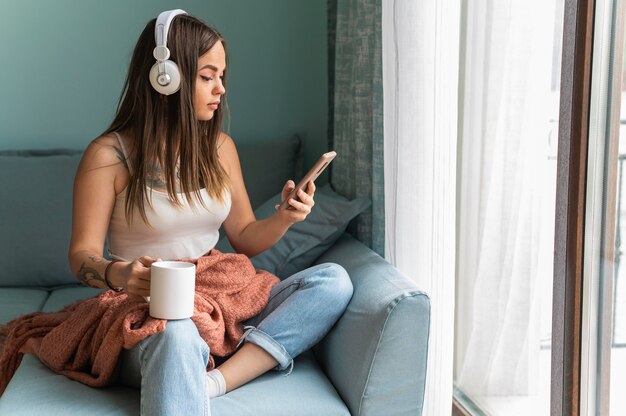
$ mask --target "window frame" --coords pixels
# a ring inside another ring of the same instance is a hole
[[[559,138],[557,162],[557,177],[552,326],[551,389],[551,415],[578,415],[580,402],[581,340],[582,328],[584,238],[585,222],[585,203],[587,180],[586,176],[590,106],[592,49],[595,0],[565,0],[564,14],[559,121]]]

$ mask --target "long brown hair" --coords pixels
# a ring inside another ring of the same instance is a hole
[[[195,17],[188,15],[178,15],[172,21],[168,34],[167,45],[171,53],[170,58],[178,65],[181,76],[180,91],[168,96],[162,95],[152,88],[148,74],[155,61],[153,50],[155,46],[155,19],[149,21],[140,36],[135,47],[114,120],[102,135],[123,130],[129,133],[134,139],[128,156],[131,164],[130,180],[126,192],[126,216],[129,226],[136,206],[144,222],[149,224],[146,214],[145,200],[151,205],[146,186],[150,164],[155,163],[161,168],[167,184],[167,192],[171,201],[178,206],[183,205],[176,189],[177,182],[192,208],[198,202],[206,208],[200,192],[204,187],[210,196],[224,202],[229,182],[228,175],[219,162],[217,150],[223,115],[222,105],[226,108],[226,95],[221,96],[222,103],[214,113],[213,118],[207,121],[197,119],[194,110],[194,94],[198,68],[198,58],[207,52],[219,41],[227,49],[223,37],[214,29]],[[226,85],[226,73],[222,84]]]

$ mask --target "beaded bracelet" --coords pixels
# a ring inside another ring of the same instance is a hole
[[[110,262],[106,267],[104,273],[104,281],[108,288],[116,292],[120,292],[124,289],[122,287],[118,287],[116,288],[111,285],[108,279],[108,274],[109,270],[112,265],[113,264],[120,261],[120,260],[113,259]]]

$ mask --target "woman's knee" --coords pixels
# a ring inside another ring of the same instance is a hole
[[[183,319],[179,320],[172,320],[168,321],[164,331],[156,335],[158,344],[166,346],[168,350],[172,350],[189,351],[190,348],[196,348],[204,353],[204,350],[207,349],[206,353],[208,353],[208,346],[205,341],[201,338],[194,322],[190,319]]]
[[[322,273],[320,274],[324,277],[323,281],[328,293],[332,294],[333,302],[344,306],[348,304],[353,294],[353,287],[352,282],[346,270],[341,265],[334,263],[324,263],[317,266]]]
[[[191,319],[180,319],[178,320],[168,320],[165,327],[164,334],[169,337],[176,337],[183,336],[181,337],[200,335],[195,324]]]

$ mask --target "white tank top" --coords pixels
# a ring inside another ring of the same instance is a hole
[[[219,238],[219,228],[228,215],[231,207],[231,196],[227,189],[224,203],[212,198],[205,189],[200,190],[206,209],[198,203],[192,208],[183,193],[178,194],[183,206],[179,208],[170,201],[167,193],[147,187],[148,196],[152,203],[152,209],[146,203],[146,213],[150,226],[146,225],[135,206],[132,226],[128,226],[125,212],[126,188],[117,195],[108,230],[108,250],[110,258],[128,261],[132,261],[145,255],[164,260],[173,260],[187,258],[197,258],[212,250]],[[129,169],[132,169],[125,146],[119,134],[114,132],[127,160]]]

